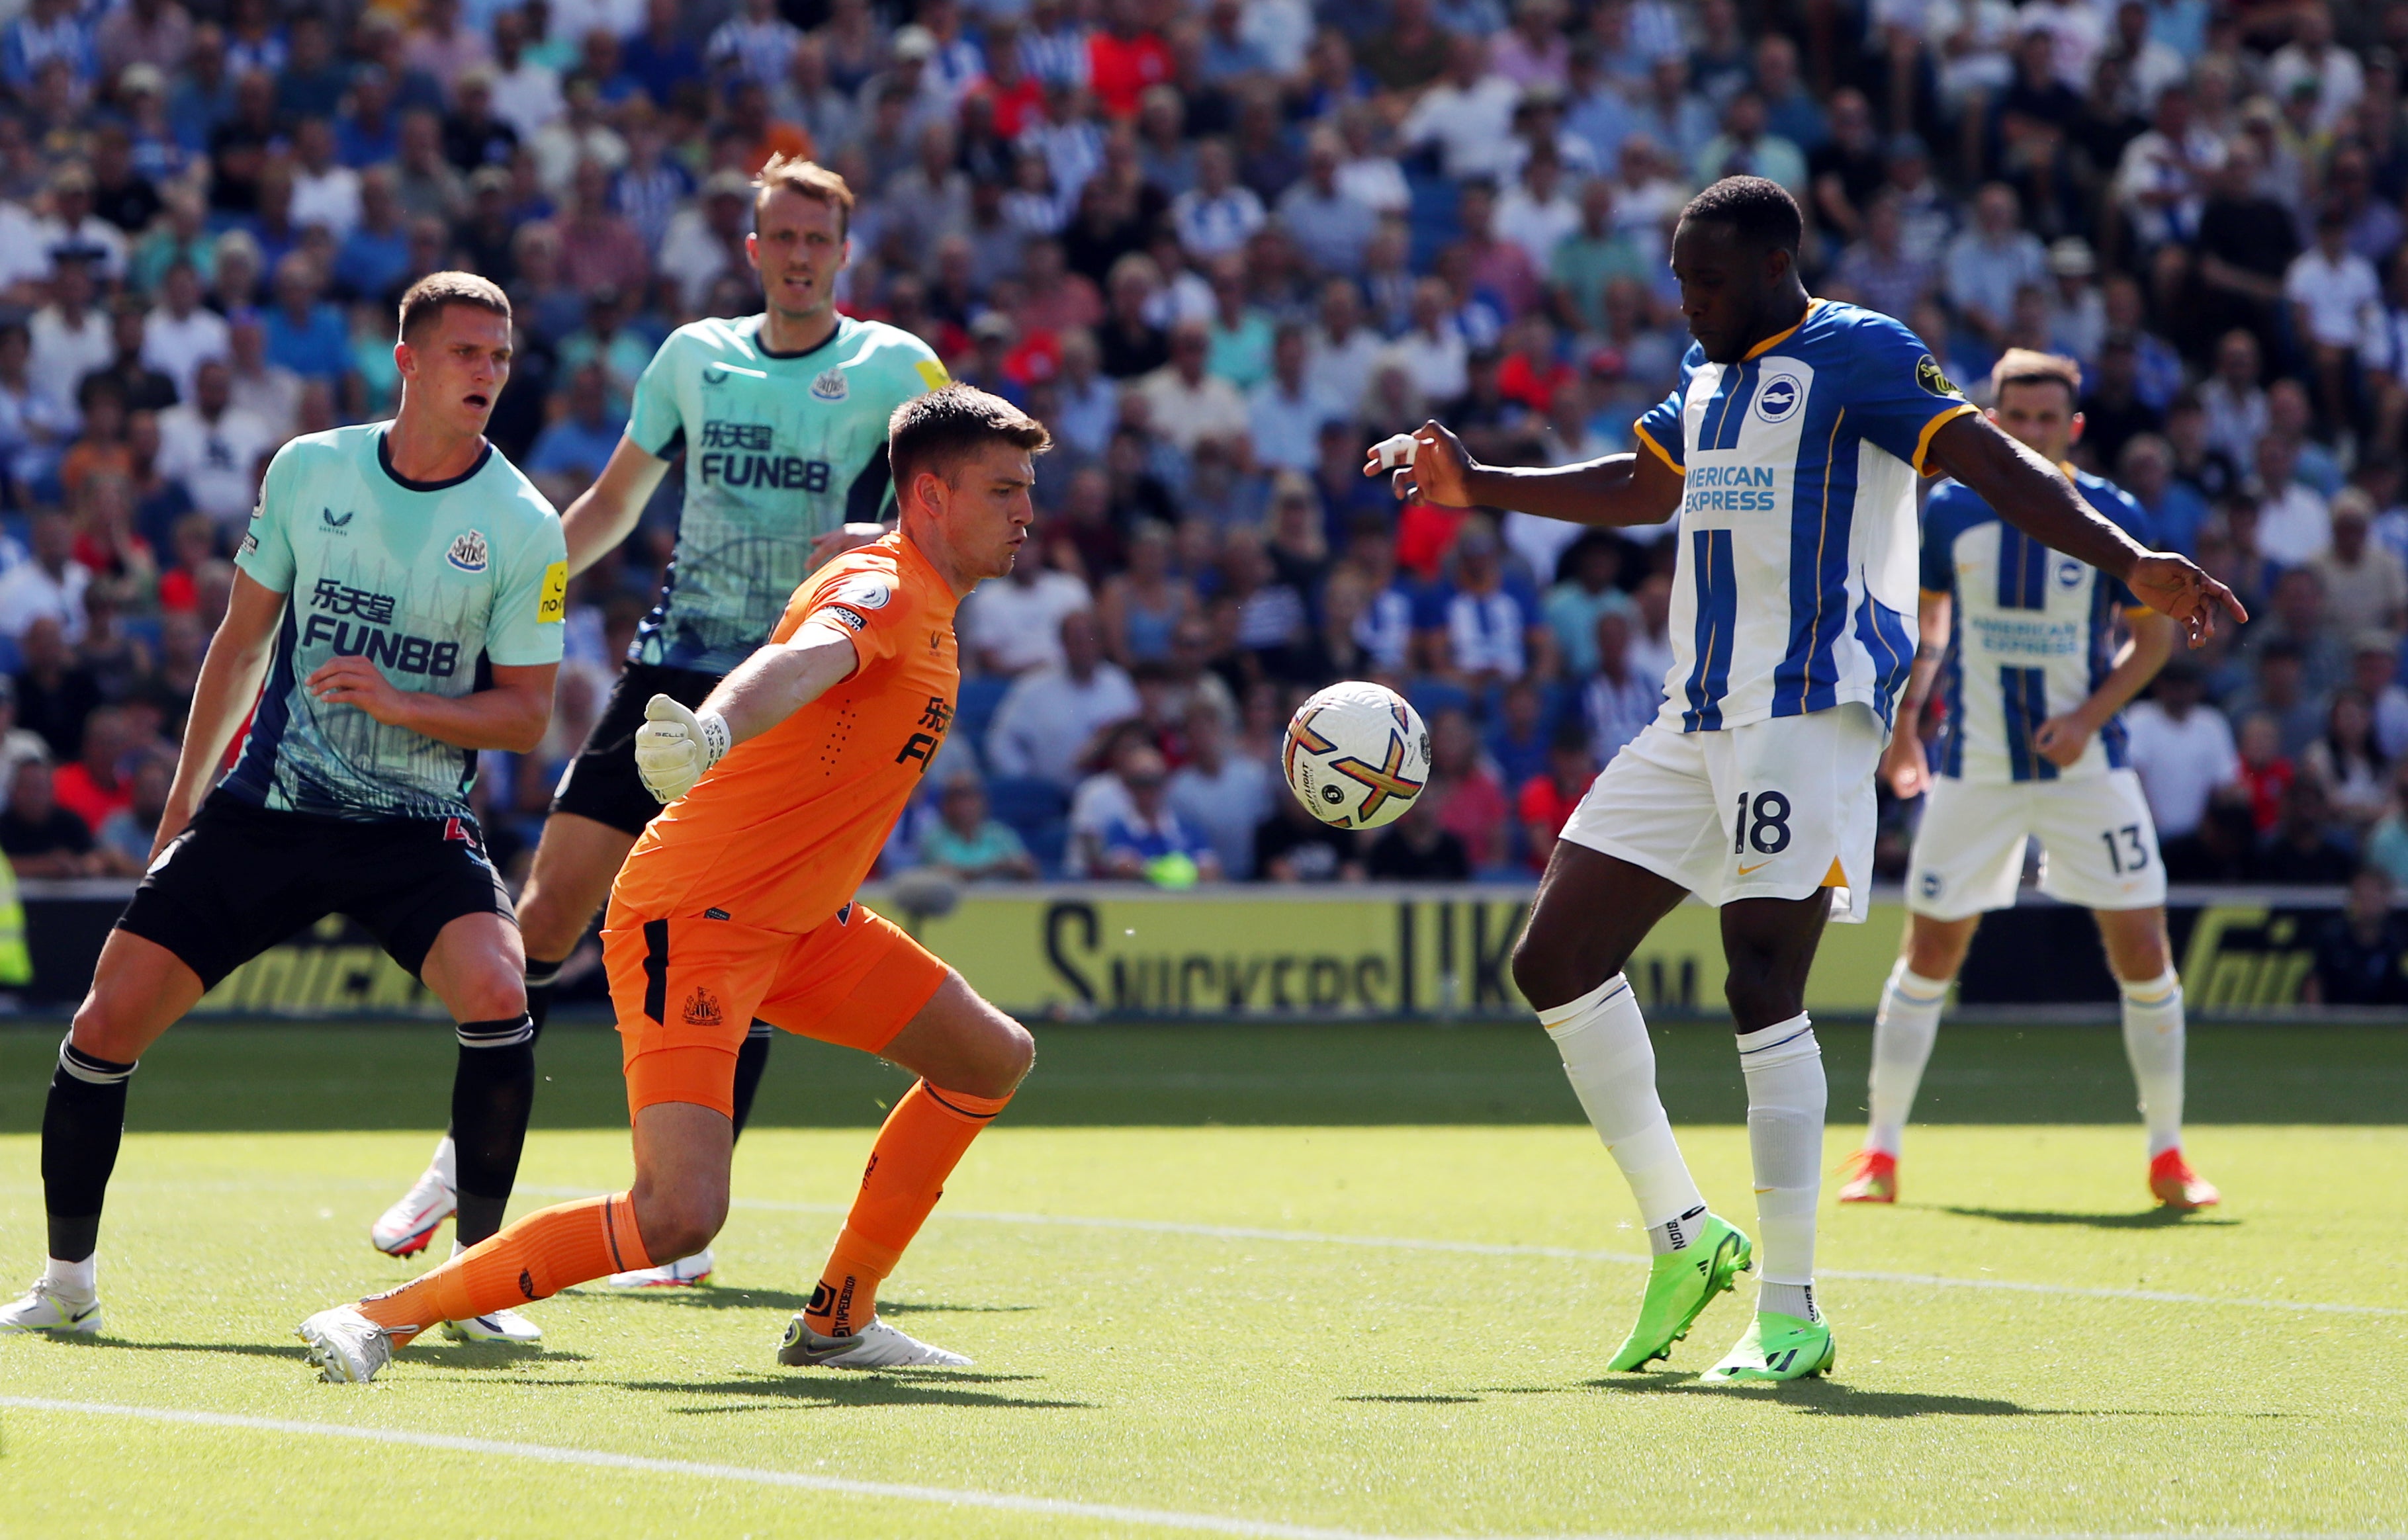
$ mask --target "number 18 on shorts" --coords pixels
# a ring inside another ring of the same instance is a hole
[[[1877,717],[1867,706],[1849,704],[1816,712],[1686,734],[1652,722],[1598,777],[1561,836],[1654,871],[1715,905],[1745,897],[1804,898],[1824,888],[1836,889],[1832,920],[1860,922],[1868,911],[1876,818],[1874,777],[1885,735]]]

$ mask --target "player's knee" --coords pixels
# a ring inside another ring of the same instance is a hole
[[[97,1058],[122,1063],[135,1061],[148,1045],[141,1026],[139,1002],[103,975],[95,977],[92,988],[73,1018],[69,1038],[78,1049]]]
[[[1001,1019],[1002,1029],[997,1045],[997,1069],[1007,1079],[1007,1090],[1015,1089],[1025,1077],[1033,1066],[1036,1049],[1033,1034],[1022,1023],[1006,1017]]]
[[[526,1013],[524,976],[499,963],[480,969],[462,985],[458,998],[452,1004],[460,1020],[477,1021],[509,1020]]]
[[[1732,956],[1726,980],[1726,1000],[1741,1030],[1756,1030],[1793,1018],[1803,1009],[1801,984],[1758,960]]]
[[[1626,959],[1621,956],[1583,955],[1574,948],[1554,943],[1531,931],[1526,931],[1512,952],[1510,966],[1516,987],[1534,1008],[1543,1010],[1579,999],[1620,971]]]
[[[1034,1064],[1035,1046],[1033,1035],[1025,1026],[991,1006],[986,1006],[980,1053],[965,1078],[977,1082],[953,1088],[972,1095],[994,1098],[1010,1096]]]
[[[645,1186],[639,1183],[634,1194],[638,1229],[649,1256],[657,1263],[692,1255],[709,1246],[724,1225],[727,1208],[727,1195],[724,1187],[712,1191],[697,1184]]]

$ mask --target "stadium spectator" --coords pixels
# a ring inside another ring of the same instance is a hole
[[[984,791],[975,773],[964,770],[946,777],[939,796],[939,818],[922,826],[916,844],[919,863],[940,870],[960,880],[1034,879],[1039,871],[1021,836],[1011,827],[990,817]]]
[[[210,360],[197,369],[193,399],[160,415],[159,473],[179,483],[196,509],[216,520],[230,532],[249,519],[254,504],[260,468],[280,440],[277,431],[254,413],[233,403],[233,371],[223,361]]]
[[[0,575],[0,635],[22,641],[33,627],[44,620],[53,623],[63,643],[70,646],[81,640],[84,625],[83,594],[92,578],[91,571],[72,560],[75,527],[64,510],[41,506],[30,518],[30,557]]]
[[[1217,881],[1222,874],[1219,857],[1210,838],[1185,824],[1168,801],[1168,768],[1159,750],[1140,744],[1120,759],[1115,771],[1127,793],[1127,806],[1107,820],[1100,834],[1100,875],[1119,879],[1146,881],[1167,888],[1185,888],[1199,880]]]
[[[987,763],[996,774],[1046,780],[1067,791],[1076,783],[1078,766],[1089,757],[1096,734],[1139,713],[1140,702],[1127,673],[1104,658],[1099,625],[1084,605],[1060,618],[1057,627],[1061,662],[1040,663],[1016,677],[998,706],[985,743]]]
[[[2310,1004],[2365,1006],[2397,1006],[2408,1005],[2408,926],[2393,909],[2395,881],[2383,868],[2368,864],[2351,877],[2344,911],[2326,920],[2315,943],[2315,966],[2303,996]]]
[[[88,829],[98,831],[111,815],[132,805],[133,791],[126,761],[135,747],[131,725],[123,712],[105,706],[91,712],[86,720],[79,753],[74,761],[60,764],[52,774],[52,794],[57,806],[77,816]]]
[[[1274,797],[1275,809],[1255,828],[1251,863],[1258,880],[1282,884],[1317,884],[1359,881],[1367,875],[1358,855],[1355,836],[1321,821],[1299,799],[1291,794]]]
[[[1188,760],[1169,776],[1167,804],[1187,827],[1201,834],[1216,852],[1223,877],[1241,881],[1254,876],[1254,832],[1268,815],[1275,797],[1285,794],[1276,787],[1273,766],[1241,750],[1234,738],[1228,707],[1220,700],[1199,691],[1190,697],[1183,720]]]
[[[1366,875],[1375,881],[1456,882],[1469,880],[1474,873],[1462,840],[1440,824],[1426,799],[1417,803],[1374,839],[1366,861]]]
[[[1048,566],[1043,537],[1032,529],[1008,578],[984,584],[964,604],[965,616],[960,630],[982,672],[1013,677],[1039,666],[1059,664],[1065,657],[1061,642],[1063,621],[1071,613],[1091,607],[1089,586],[1074,575]]]
[[[1531,872],[1543,872],[1561,832],[1598,772],[1598,764],[1590,753],[1587,733],[1580,722],[1568,720],[1560,724],[1548,749],[1546,770],[1523,783],[1515,800],[1525,864]]]
[[[51,790],[51,772],[45,763],[27,761],[16,764],[7,808],[0,811],[0,854],[5,854],[19,878],[59,878],[94,875],[99,869],[92,829],[73,812],[56,804]]]
[[[2282,793],[2280,814],[2274,828],[2264,836],[2249,874],[2252,880],[2281,886],[2336,886],[2350,880],[2356,865],[2347,848],[2330,830],[2331,803],[2325,787],[2312,776],[2292,779]],[[2244,728],[2244,753],[2248,735]]]
[[[2213,793],[2238,781],[2242,769],[2231,729],[2220,710],[2203,701],[2205,678],[2196,664],[2178,656],[2157,677],[2152,698],[2136,703],[2126,712],[2128,761],[2140,778],[2162,842],[2190,835],[2200,825]]]

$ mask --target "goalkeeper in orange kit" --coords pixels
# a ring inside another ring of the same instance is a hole
[[[727,676],[696,711],[655,695],[634,749],[644,781],[666,804],[618,874],[603,942],[626,1070],[637,1176],[631,1191],[535,1212],[402,1289],[313,1315],[299,1331],[326,1379],[364,1383],[421,1330],[701,1248],[727,1213],[736,1057],[752,1020],[878,1054],[921,1076],[881,1129],[857,1197],[808,1306],[794,1319],[779,1356],[785,1364],[858,1368],[968,1363],[880,1321],[875,1299],[975,1134],[1001,1111],[1034,1059],[1032,1037],[905,934],[853,898],[950,726],[959,680],[953,610],[979,581],[1009,573],[1032,518],[1033,457],[1051,446],[1045,428],[996,396],[952,385],[899,407],[888,435],[901,523],[896,533],[830,563],[796,592],[769,643]]]

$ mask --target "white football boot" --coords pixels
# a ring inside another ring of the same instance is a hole
[[[690,1256],[661,1265],[615,1273],[607,1279],[608,1287],[627,1290],[699,1285],[714,1271],[711,1251],[707,1248]]]
[[[328,1383],[366,1384],[391,1360],[392,1343],[388,1331],[364,1316],[355,1305],[346,1305],[324,1310],[303,1321],[296,1332],[308,1347],[308,1358]]]
[[[457,1209],[457,1193],[446,1171],[431,1164],[406,1194],[384,1212],[371,1227],[371,1243],[380,1250],[395,1257],[409,1257],[426,1248],[436,1229]]]
[[[47,1276],[36,1279],[26,1295],[0,1310],[0,1333],[40,1332],[71,1334],[98,1334],[104,1322],[96,1296],[80,1302],[64,1296]]]
[[[513,1310],[501,1309],[466,1319],[439,1323],[443,1335],[454,1342],[493,1342],[523,1345],[538,1344],[542,1338],[541,1328]],[[455,1259],[466,1249],[455,1239],[451,1256]]]
[[[798,1313],[791,1321],[777,1358],[787,1366],[811,1366],[864,1370],[909,1366],[958,1367],[972,1365],[970,1358],[920,1342],[873,1316],[859,1333],[843,1338],[818,1334]]]

